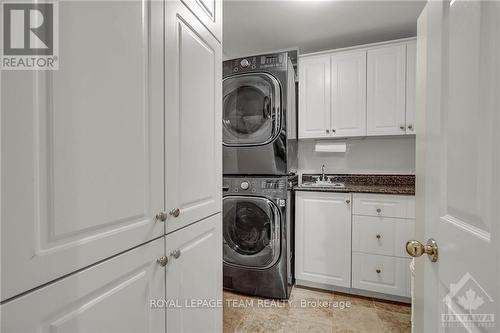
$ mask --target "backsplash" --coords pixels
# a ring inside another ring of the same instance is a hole
[[[298,157],[298,170],[299,174],[308,173],[320,173],[322,164],[326,164],[326,173],[332,174],[415,174],[415,136],[400,136],[396,137],[378,137],[356,138],[334,141],[347,143],[347,153],[325,153],[315,152],[315,144],[316,140],[312,139],[304,140],[299,140]]]

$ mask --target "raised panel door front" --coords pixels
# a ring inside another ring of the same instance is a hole
[[[166,2],[165,21],[165,89],[166,111],[165,123],[166,167],[166,211],[178,209],[180,214],[169,215],[166,221],[167,233],[221,211],[222,163],[222,53],[221,46],[218,42],[191,12],[181,2]]]
[[[350,193],[345,193],[296,192],[296,226],[295,239],[296,249],[295,262],[296,268],[295,273],[298,285],[303,281],[343,287],[350,287],[351,267],[351,208],[347,200],[350,200]]]
[[[222,27],[223,11],[222,0],[182,0],[183,3],[190,8],[190,9],[197,17],[209,30],[217,39],[220,42],[222,42]]]
[[[417,53],[416,46],[416,42],[412,42],[407,44],[406,64],[407,68],[406,81],[406,134],[415,134],[415,121],[416,99],[416,57]]]
[[[332,76],[331,80],[332,92],[332,135],[336,137],[366,136],[366,50],[361,51],[340,53],[335,54],[331,57],[332,65]]]
[[[60,65],[57,71],[2,71],[2,216],[2,279],[1,292],[3,300],[162,235],[165,227],[154,220],[155,213],[163,210],[164,195],[163,150],[163,120],[162,29],[162,4],[156,1],[82,2],[64,1],[59,4],[59,23]]]
[[[161,305],[165,294],[165,269],[155,261],[164,254],[163,237],[110,259],[1,305],[0,310],[2,314],[1,331],[6,333],[15,332],[69,332],[76,333],[99,332],[165,332],[165,308],[154,308],[155,304]]]
[[[386,46],[368,50],[367,55],[367,135],[390,135],[405,134],[405,76],[406,48],[404,44],[398,45]]]
[[[299,138],[314,138],[329,137],[330,127],[330,56],[326,55],[324,56],[309,57],[299,59],[299,107],[298,111],[299,115]]]
[[[167,323],[167,332],[174,332],[178,333],[187,332],[222,332],[222,310],[221,303],[223,299],[222,290],[222,218],[220,213],[165,236],[166,252],[170,259],[166,271],[166,299],[178,301],[184,307],[173,307],[167,309],[166,317]],[[212,305],[196,306],[192,302],[201,301],[208,301]]]

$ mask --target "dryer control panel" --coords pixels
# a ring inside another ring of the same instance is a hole
[[[287,70],[287,62],[288,54],[285,52],[282,53],[261,55],[235,59],[229,60],[223,62],[223,72],[225,76],[227,75],[236,74],[244,72],[249,72],[261,70],[265,69],[268,70]]]

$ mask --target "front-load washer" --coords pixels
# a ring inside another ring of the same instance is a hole
[[[228,175],[287,175],[295,172],[297,167],[297,131],[295,89],[295,72],[287,52],[255,56],[224,61],[223,67],[223,174]]]
[[[291,190],[293,183],[288,177],[224,177],[223,212],[223,261],[224,289],[257,296],[281,299],[288,299],[292,285],[293,223],[292,217],[293,205]]]

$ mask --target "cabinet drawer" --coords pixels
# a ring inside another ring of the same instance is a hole
[[[375,255],[359,253],[353,253],[352,262],[352,287],[355,288],[404,297],[410,297],[410,268],[409,270],[410,259],[387,256]]]
[[[407,219],[367,216],[354,216],[353,218],[352,233],[353,239],[352,241],[353,251],[367,253],[385,255],[391,256],[408,257],[405,250],[405,245],[408,240],[413,238],[414,230],[414,219]]]
[[[353,214],[356,215],[379,216],[401,218],[415,218],[415,201],[414,196],[395,195],[375,194],[359,194],[355,193],[353,196]]]

